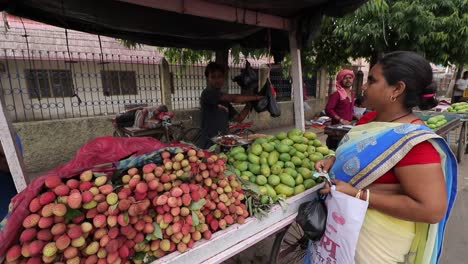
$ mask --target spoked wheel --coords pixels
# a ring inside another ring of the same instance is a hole
[[[294,222],[276,235],[275,241],[272,249],[270,263],[275,264],[289,264],[304,263],[304,259],[306,255],[306,252],[309,240],[304,236],[304,233],[300,226],[295,222]]]
[[[179,141],[183,135],[183,131],[181,126],[177,125],[171,125],[166,128],[163,128],[163,133],[160,140],[163,142],[170,143],[175,141]]]
[[[200,128],[189,128],[185,130],[184,130],[183,134],[180,140],[188,143],[197,144],[201,135],[201,131]]]

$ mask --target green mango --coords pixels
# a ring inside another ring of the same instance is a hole
[[[268,152],[270,152],[274,150],[275,149],[275,145],[271,143],[264,143],[261,145],[263,149],[263,151]]]
[[[280,160],[286,162],[286,161],[290,161],[291,157],[288,153],[281,153],[279,157]]]
[[[241,175],[241,171],[235,168],[234,167],[234,172],[237,176]]]
[[[275,148],[279,153],[285,153],[289,152],[290,148],[288,145],[282,144],[277,144],[276,143]]]
[[[249,179],[250,182],[255,183],[256,183],[256,176],[250,176]]]
[[[292,128],[294,129],[289,130],[287,134],[288,137],[295,136],[302,136],[303,134],[302,130],[301,130],[297,128]]]
[[[249,177],[254,176],[255,176],[253,173],[247,170],[242,172],[241,171],[241,175],[243,175],[244,177],[244,175]]]
[[[308,131],[304,132],[303,136],[309,140],[313,140],[317,138],[317,135],[313,132]]]
[[[250,163],[256,164],[260,164],[260,158],[257,156],[251,153],[248,154],[248,159]]]
[[[291,146],[294,144],[294,141],[290,140],[292,139],[287,138],[282,140],[281,139],[281,143],[286,145]]]
[[[280,182],[280,177],[276,175],[273,174],[269,176],[268,179],[268,184],[272,185],[270,186],[275,186],[279,184]]]
[[[263,175],[258,175],[256,178],[256,183],[261,186],[265,185],[267,182],[267,178]]]
[[[285,132],[280,132],[276,133],[275,137],[280,140],[286,139],[287,137],[287,133]]]
[[[303,159],[304,160],[306,157],[303,153],[299,152],[295,152],[297,153],[293,156],[300,158],[298,159],[301,159],[301,164]],[[300,165],[299,163],[298,165]]]
[[[289,137],[294,143],[303,143],[302,137],[300,136],[293,136]]]
[[[244,153],[238,153],[234,155],[234,159],[238,161],[246,161],[247,159],[247,155]]]
[[[286,161],[285,164],[285,168],[290,168],[295,169],[295,167],[294,163],[293,163],[290,161]]]
[[[309,159],[314,162],[316,162],[322,159],[324,157],[322,156],[321,155],[321,154],[317,152],[315,152],[316,153],[312,153],[310,156],[309,154]]]
[[[317,184],[316,183],[313,179],[306,179],[303,184],[304,184],[305,188],[308,189],[313,187]]]
[[[263,152],[260,154],[260,158],[268,158],[269,154],[268,152]]]
[[[232,148],[229,153],[229,155],[233,156],[234,155],[238,153],[244,153],[245,151],[244,147],[240,146],[235,146],[237,147]]]
[[[294,148],[290,148],[289,154],[292,156],[296,154],[294,153],[297,153],[297,150]]]
[[[295,179],[295,182],[296,186],[303,183],[304,179],[302,175],[299,174]]]
[[[308,159],[304,159],[301,165],[301,167],[309,169],[312,169],[313,168],[312,165],[311,161]]]
[[[280,175],[279,174],[284,170],[277,164],[276,164],[272,166],[271,167],[270,169],[272,174]]]
[[[295,186],[295,180],[291,175],[284,173],[283,173],[279,175],[281,183],[282,183],[288,186],[293,187]]]
[[[273,200],[274,201],[278,200],[277,199],[277,195],[276,192],[272,186],[268,184],[265,185],[265,186],[267,189],[267,195],[271,197]]]
[[[294,195],[296,195],[305,191],[305,186],[301,184],[299,185],[294,187]]]
[[[240,171],[243,172],[241,171],[246,171],[248,168],[248,163],[245,161],[238,161],[234,162],[234,167]]]
[[[307,148],[307,152],[310,154],[314,153],[315,151],[315,147],[314,146],[310,146],[310,144]]]
[[[268,165],[268,163],[267,158],[263,157],[260,157],[260,164],[264,164]]]
[[[270,176],[271,172],[271,170],[269,166],[267,165],[261,165],[260,173],[265,176],[268,177]]]
[[[305,178],[306,178],[310,176],[312,176],[312,174],[311,170],[307,168],[301,167],[302,168],[298,168],[297,171],[297,172]]]
[[[267,139],[263,137],[264,138],[258,138],[252,143],[257,144],[262,145],[260,144],[264,143],[269,141]]]
[[[329,154],[329,150],[328,147],[324,146],[319,146],[321,147],[317,147],[316,150],[318,152],[324,155],[328,155]]]
[[[254,174],[255,175],[261,174],[260,173],[260,165],[256,164],[248,164],[248,170]]]
[[[279,158],[279,153],[275,151],[273,151],[269,153],[268,159],[268,163],[271,167],[272,166],[277,163],[277,162]]]
[[[291,162],[296,166],[301,165],[302,163],[302,161],[299,157],[295,156],[294,155],[291,159]],[[297,155],[297,153],[295,154]]]
[[[284,162],[280,160],[278,160],[276,164],[277,165],[281,167],[282,168],[284,168],[285,162]]]
[[[322,142],[321,144],[320,140],[316,139],[314,141],[313,139],[313,144],[315,147],[319,147],[322,146]]]
[[[297,143],[292,146],[299,152],[304,153],[302,152],[307,152],[307,147],[309,147],[305,144],[299,144]]]
[[[261,144],[257,144],[253,143],[255,144],[251,145],[250,152],[255,155],[257,156],[261,154],[263,152],[263,148],[262,148]]]
[[[285,173],[292,176],[294,178],[296,178],[298,174],[298,173],[295,169],[289,168],[287,168],[283,170],[283,173]]]
[[[272,135],[269,135],[264,138],[267,139],[267,141],[271,142],[272,141],[276,139],[276,137]]]
[[[284,195],[286,197],[292,196],[294,193],[294,188],[288,186],[284,184],[280,183],[274,189],[278,195]]]

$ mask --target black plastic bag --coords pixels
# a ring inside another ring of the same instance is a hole
[[[320,240],[324,233],[326,228],[327,210],[324,199],[320,198],[315,199],[315,200],[301,204],[298,210],[298,214],[296,217],[296,222],[300,225],[304,232],[304,234],[309,240],[316,241]]]
[[[269,86],[266,90],[266,95],[268,99],[269,104],[268,105],[268,110],[270,113],[271,117],[279,117],[281,114],[281,110],[276,100],[276,94],[273,94],[274,88],[269,81],[266,82],[270,85]]]
[[[247,60],[245,68],[241,70],[241,74],[233,78],[232,80],[238,84],[241,88],[241,94],[246,95],[253,95],[257,93],[258,89],[258,76],[256,72],[251,66],[249,62]]]
[[[265,97],[257,101],[253,104],[254,108],[257,113],[263,112],[268,110],[269,102],[269,101],[268,97]]]

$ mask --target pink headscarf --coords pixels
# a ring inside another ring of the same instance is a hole
[[[341,100],[343,100],[347,98],[348,97],[346,92],[344,88],[341,85],[342,80],[343,80],[346,75],[351,75],[354,79],[355,77],[355,75],[353,71],[351,70],[345,69],[338,72],[336,79],[336,88],[338,93],[339,93]]]

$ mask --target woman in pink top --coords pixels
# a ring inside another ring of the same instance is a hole
[[[325,109],[326,114],[332,119],[332,124],[341,124],[348,125],[353,118],[354,106],[354,95],[352,91],[352,87],[355,76],[353,71],[345,69],[340,71],[337,75],[336,80],[336,91],[330,95]],[[328,136],[327,141],[327,146],[331,149],[336,149],[339,139]]]

